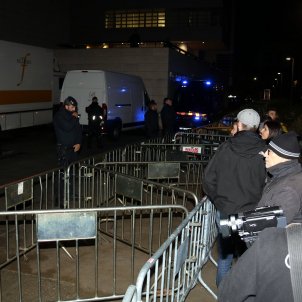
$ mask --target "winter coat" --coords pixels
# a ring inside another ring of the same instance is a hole
[[[79,119],[73,116],[71,111],[66,110],[63,105],[56,114],[55,114],[53,122],[54,128],[56,134],[57,140],[57,144],[59,144],[68,148],[72,148],[75,144],[81,144],[82,140],[82,129],[79,123]]]
[[[88,115],[88,119],[89,123],[96,121],[99,121],[99,116],[102,116],[103,114],[103,110],[101,106],[96,102],[93,102],[85,109]],[[94,121],[93,116],[97,116],[96,117]]]
[[[174,131],[177,131],[176,119],[177,117],[176,113],[173,107],[169,105],[165,104],[162,109],[161,112],[161,116],[163,131],[164,134],[172,134],[176,132]]]
[[[148,110],[145,114],[145,132],[147,137],[152,138],[158,136],[159,128],[158,115],[157,111],[153,110]]]
[[[265,184],[266,173],[264,159],[260,153],[265,147],[265,143],[256,133],[249,131],[240,131],[230,138],[220,146],[206,167],[203,180],[203,189],[215,205],[222,215],[229,215],[255,209],[261,197],[262,191]]]
[[[219,286],[218,297],[218,302],[294,302],[291,283],[290,270],[285,264],[285,259],[288,253],[287,240],[286,232],[285,228],[267,228],[261,232],[259,236],[253,244],[238,260],[227,275],[223,279]]]
[[[286,162],[276,165],[268,169],[268,171],[272,176],[267,183],[265,187],[260,201],[259,202],[258,206],[280,206],[283,211],[286,218],[288,224],[294,222],[302,223],[302,169],[300,163],[296,160],[291,160]]]

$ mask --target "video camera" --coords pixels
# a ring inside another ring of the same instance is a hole
[[[232,233],[237,233],[246,244],[249,248],[259,235],[262,230],[268,227],[281,227],[281,228],[286,226],[286,218],[283,214],[283,210],[277,206],[270,207],[258,207],[253,211],[249,211],[229,216],[229,219],[220,219],[220,230],[223,238],[230,237]]]

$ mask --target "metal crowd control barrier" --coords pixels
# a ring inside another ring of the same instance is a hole
[[[194,141],[187,140],[182,143],[178,143],[160,144],[156,143],[144,142],[139,144],[131,145],[126,146],[126,147],[114,150],[107,153],[104,156],[100,161],[105,162],[137,162],[160,161],[180,161],[199,160],[203,160],[208,161],[217,149],[220,142],[201,142],[201,140],[196,139],[195,143]],[[213,136],[208,136],[208,140],[213,139]],[[195,134],[195,138],[200,138],[201,137]],[[219,136],[221,140],[224,138]],[[194,137],[193,135],[190,137]]]
[[[174,141],[175,143],[184,144],[213,144],[217,146],[227,140],[227,139],[231,136],[227,134],[207,133],[189,133],[177,132],[174,137]]]
[[[205,197],[203,202],[199,203],[190,214],[143,266],[139,273],[136,283],[136,290],[132,285],[128,292],[128,295],[124,297],[123,302],[130,301],[136,302],[147,301],[184,301],[190,291],[196,284],[198,279],[214,297],[217,298],[215,294],[203,280],[201,276],[201,270],[208,260],[214,261],[211,255],[211,250],[218,234],[215,222],[215,209],[211,202]]]
[[[178,188],[190,191],[200,198],[204,195],[202,188],[202,180],[204,168],[208,161],[199,161],[195,161],[171,162],[164,161],[152,162],[100,162],[94,165],[103,170],[105,169],[124,174],[128,176],[130,175],[137,178],[149,180],[161,183],[161,184],[172,185]]]
[[[196,194],[190,191],[167,183],[155,182],[149,180],[123,175],[114,171],[102,169],[94,165],[94,161],[88,162],[75,162],[66,170],[55,169],[10,183],[0,187],[1,195],[0,200],[3,211],[11,210],[40,209],[52,209],[65,206],[67,208],[81,208],[107,206],[133,205],[178,204],[186,206],[188,209],[192,209],[198,201],[197,195],[200,196],[201,185],[199,181],[201,173],[201,168],[196,164],[187,164],[187,172],[182,172],[179,181],[185,181],[187,189],[192,190],[194,186]],[[149,167],[149,178],[159,176],[155,174],[159,168],[155,163]],[[171,174],[177,172],[179,177],[179,163],[171,163]],[[129,164],[127,169],[135,169],[135,165]],[[125,165],[118,167],[118,169],[124,169]],[[195,179],[189,176],[187,175],[194,175]],[[110,164],[112,169],[115,163]]]
[[[230,134],[232,127],[232,125],[226,125],[222,123],[211,123],[211,124],[197,128],[195,129],[195,133],[200,134],[204,133],[211,134]]]
[[[79,168],[76,181],[70,185],[67,169],[66,185],[67,189],[67,197],[65,207],[70,208],[77,208],[117,206],[124,205],[124,206],[143,205],[172,205],[176,204],[181,205],[189,209],[193,209],[198,202],[198,197],[193,192],[171,185],[139,178],[102,168],[96,165],[92,166],[83,165]]]
[[[141,266],[160,246],[173,231],[187,216],[187,211],[184,207],[176,205],[161,206],[157,205],[145,207],[125,207],[64,210],[52,210],[8,211],[0,212],[0,234],[2,239],[0,243],[1,252],[0,257],[0,301],[95,301],[121,299],[126,291],[128,285],[134,281]]]
[[[66,198],[66,188],[63,187],[66,185],[65,179],[67,178],[66,174],[66,170],[58,168],[56,169],[49,170],[42,173],[31,176],[0,186],[0,212],[1,210],[42,209],[52,209],[58,207]],[[78,171],[80,166],[85,165],[94,165],[96,159],[92,158],[85,159],[74,163],[68,173],[69,178],[74,184],[77,179],[76,171]]]

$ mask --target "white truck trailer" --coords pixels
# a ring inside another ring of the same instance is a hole
[[[102,70],[73,70],[67,72],[63,84],[61,92],[61,102],[64,102],[66,97],[71,96],[77,100],[78,104],[78,112],[80,115],[80,122],[83,126],[88,125],[88,117],[85,108],[90,105],[92,99],[95,95],[99,101],[99,105],[103,106],[107,112],[107,116],[105,124],[105,131],[117,139],[121,130],[133,129],[144,125],[144,117],[146,105],[149,100],[144,84],[141,78],[137,76]]]
[[[6,130],[51,123],[53,114],[53,101],[54,79],[58,79],[58,77],[54,78],[53,65],[53,50],[45,48],[0,40],[0,64],[1,68],[0,73],[0,122],[1,130]]]

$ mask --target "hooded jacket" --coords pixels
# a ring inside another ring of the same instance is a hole
[[[210,198],[222,215],[229,215],[255,209],[261,197],[262,191],[265,184],[266,174],[264,159],[260,152],[264,150],[265,146],[265,142],[255,133],[251,131],[240,131],[230,138],[220,146],[206,167],[203,180],[203,188],[205,192]]]
[[[292,223],[302,223],[302,169],[300,163],[296,160],[292,160],[275,165],[267,170],[272,176],[267,183],[265,187],[260,201],[259,202],[258,206],[280,206],[283,211],[287,221],[287,224]]]

